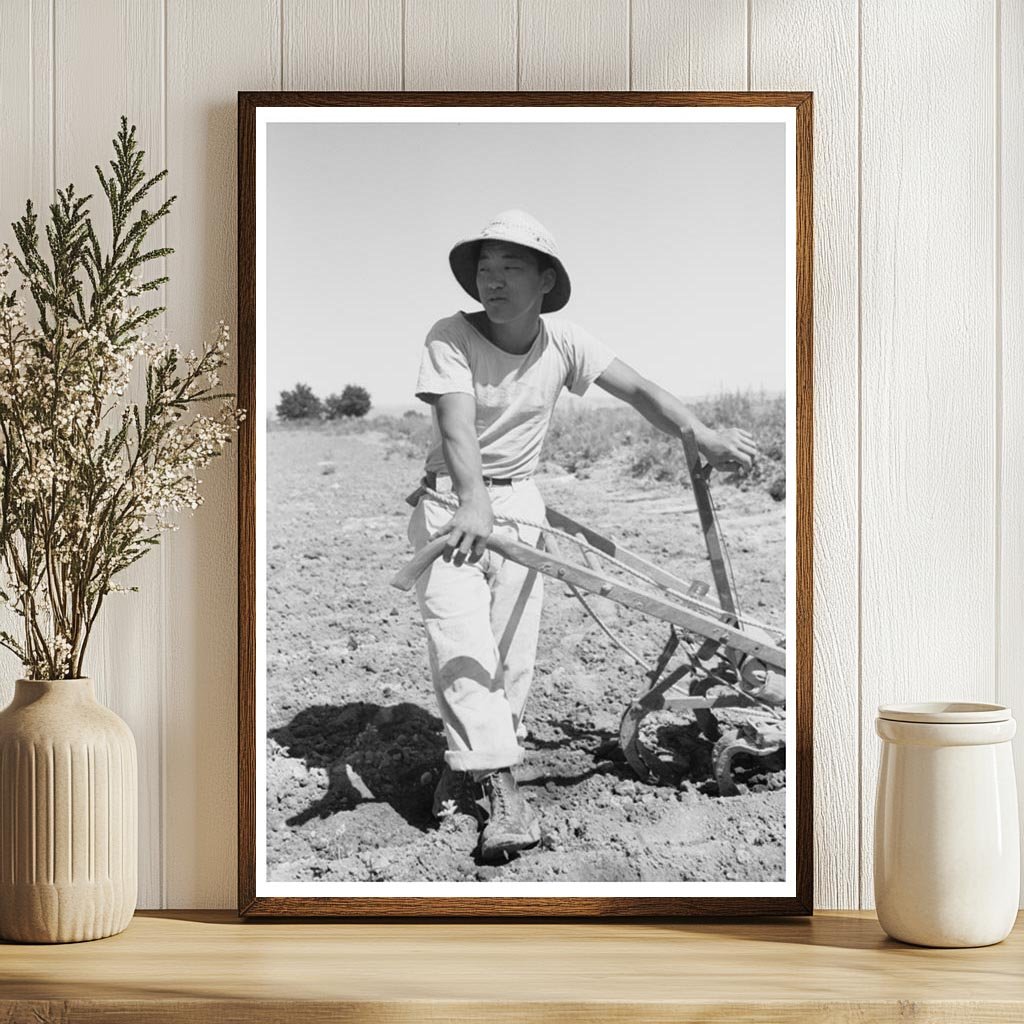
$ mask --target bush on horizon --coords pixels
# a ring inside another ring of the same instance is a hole
[[[370,411],[372,404],[369,392],[362,386],[350,384],[345,387],[340,395],[332,394],[327,397],[324,404],[327,419],[332,420],[342,418],[358,418],[363,417]]]
[[[276,408],[277,416],[283,420],[319,420],[323,413],[323,404],[308,385],[299,382],[292,391],[281,391],[280,400]]]

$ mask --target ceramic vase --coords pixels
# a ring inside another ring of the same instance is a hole
[[[1019,897],[1019,849],[1018,810],[1011,744],[1016,725],[1007,706],[957,702],[881,706],[875,728],[883,743],[875,812],[874,859],[874,893],[879,924],[891,937],[907,943],[935,947],[972,947],[998,943],[1010,933],[1017,913]]]
[[[117,715],[97,702],[91,678],[51,680],[16,680],[13,702],[0,713],[0,939],[36,943],[74,942],[101,938],[125,930],[132,917],[137,901],[137,761],[135,741],[129,728]]]

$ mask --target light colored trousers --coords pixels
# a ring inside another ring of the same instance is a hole
[[[535,570],[529,570],[488,550],[479,562],[457,565],[439,558],[418,578],[416,591],[425,626],[434,688],[448,743],[445,759],[451,769],[480,772],[510,766],[521,761],[524,752],[520,744],[524,708],[533,677],[543,589],[542,579]],[[545,514],[544,502],[533,480],[488,487],[494,512],[543,522]],[[417,550],[439,529],[449,522],[455,510],[426,495],[420,499],[410,518],[407,537]],[[494,531],[535,547],[541,532],[535,527],[504,523],[496,519]],[[439,477],[437,491],[450,490],[450,480]]]

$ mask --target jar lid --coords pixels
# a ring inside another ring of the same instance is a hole
[[[990,703],[954,702],[924,702],[918,703],[883,705],[878,707],[878,717],[887,720],[919,723],[950,724],[991,723],[1011,720],[1011,712],[1008,706]]]

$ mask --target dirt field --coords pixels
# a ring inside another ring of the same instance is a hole
[[[429,674],[424,634],[413,596],[389,587],[388,578],[409,556],[406,495],[418,482],[421,463],[373,431],[355,435],[310,428],[268,431],[267,832],[268,878],[273,881],[471,881],[491,879],[549,881],[772,881],[784,879],[785,779],[782,757],[750,766],[739,796],[720,797],[710,771],[709,747],[688,718],[664,712],[646,722],[643,735],[672,759],[663,785],[641,784],[614,749],[620,715],[642,684],[642,670],[608,641],[578,603],[552,580],[545,580],[545,611],[534,686],[527,709],[528,753],[518,778],[544,822],[542,845],[504,866],[483,865],[475,858],[476,824],[461,814],[440,825],[429,817],[432,792],[441,767],[444,743]],[[638,484],[611,461],[579,479],[554,469],[537,478],[548,504],[603,531],[685,579],[711,579],[690,492],[672,484]],[[713,488],[744,611],[773,625],[784,624],[785,507],[764,492],[720,485]],[[652,662],[664,642],[667,625],[612,606],[612,622],[626,640]]]

